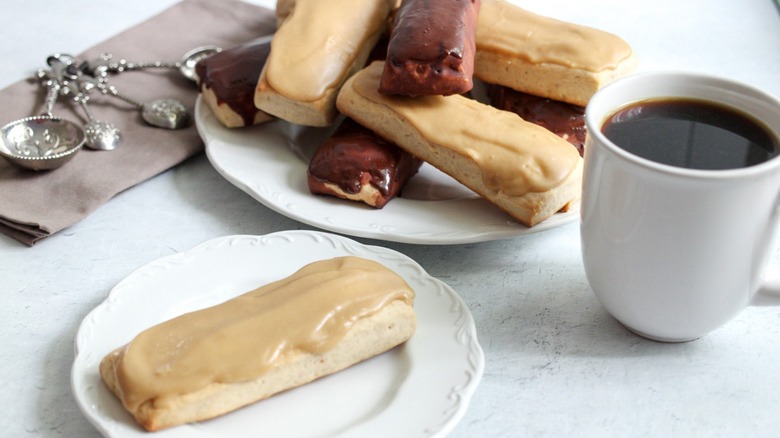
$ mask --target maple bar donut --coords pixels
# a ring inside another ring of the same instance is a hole
[[[296,0],[289,8],[271,43],[271,52],[257,83],[254,99],[255,106],[259,109],[291,123],[308,126],[327,126],[333,123],[337,114],[335,102],[339,90],[346,79],[364,66],[372,49],[386,29],[388,17],[395,0]]]
[[[271,120],[272,116],[257,109],[254,104],[254,94],[257,80],[269,54],[272,35],[268,35],[241,45],[222,51],[200,61],[196,65],[196,72],[200,88],[202,99],[212,112],[220,123],[229,128],[249,126]]]
[[[275,14],[277,26],[278,27],[282,24],[287,17],[291,14],[297,0],[277,0],[275,8]]]
[[[475,48],[475,34],[480,6],[480,0],[403,0],[394,18],[387,54],[387,59],[379,89],[380,94],[413,96],[422,95],[443,95],[460,94],[470,91],[473,86],[473,80]]]
[[[530,94],[584,106],[600,87],[634,70],[637,62],[634,52],[624,40],[610,33],[537,15],[502,0],[482,0],[476,34],[476,49],[474,76],[486,82],[502,85]]]
[[[519,116],[459,95],[406,97],[381,95],[377,90],[383,68],[382,62],[375,62],[351,78],[343,87],[336,102],[340,111],[405,150],[446,173],[505,211],[516,220],[528,226],[535,225],[578,200],[581,192],[582,158],[569,143],[541,126],[522,120]]]
[[[375,208],[382,208],[401,191],[406,182],[418,171],[422,162],[404,150],[378,136],[372,131],[362,126],[350,118],[346,118],[335,133],[330,137],[315,151],[308,168],[308,185],[311,193],[334,196],[340,198],[363,202]]]
[[[141,426],[152,431],[215,417],[338,371],[395,347],[409,339],[417,329],[413,301],[416,294],[401,276],[377,262],[353,256],[345,256],[310,263],[288,277],[271,283],[215,306],[182,315],[145,330],[126,345],[111,352],[100,363],[100,374],[106,385]]]

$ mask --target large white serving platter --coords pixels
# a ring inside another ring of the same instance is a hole
[[[401,197],[394,198],[383,209],[377,210],[364,204],[330,197],[312,195],[308,190],[306,174],[309,160],[314,150],[329,133],[328,129],[304,128],[278,120],[246,128],[225,128],[213,115],[207,105],[199,97],[195,109],[196,126],[205,144],[208,158],[217,171],[230,182],[270,208],[288,217],[318,228],[350,236],[417,244],[459,244],[503,239],[544,231],[578,220],[579,208],[571,208],[567,213],[560,213],[533,227],[527,227],[512,220],[508,215],[453,179],[427,164],[408,182]]]

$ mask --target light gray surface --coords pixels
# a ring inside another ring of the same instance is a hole
[[[574,224],[528,237],[486,243],[435,247],[357,240],[391,247],[417,260],[430,273],[458,291],[472,310],[486,358],[485,375],[465,416],[452,436],[775,436],[780,428],[780,309],[751,307],[723,328],[696,342],[672,345],[649,342],[627,332],[603,311],[588,288],[579,256],[579,225]],[[0,235],[0,436],[97,436],[97,432],[80,413],[71,395],[70,378],[74,337],[82,318],[125,276],[148,261],[187,249],[210,238],[233,234],[260,234],[289,229],[310,229],[259,204],[221,178],[202,155],[120,195],[85,220],[29,249]],[[599,1],[538,0],[517,2],[538,12],[611,30],[629,41],[641,58],[641,69],[669,68],[708,71],[746,81],[780,96],[780,14],[771,0]],[[68,2],[6,0],[3,5],[0,88],[34,72],[51,52],[61,51],[75,53],[165,8],[172,0],[105,1],[97,8],[85,2]]]

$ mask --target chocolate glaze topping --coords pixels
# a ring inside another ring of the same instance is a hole
[[[568,141],[576,147],[581,156],[583,155],[586,133],[584,108],[563,102],[537,96],[517,91],[507,87],[492,84],[487,87],[491,105],[497,108],[515,113],[525,120],[539,125],[549,130]]]
[[[348,117],[332,136],[327,139],[317,150],[310,163],[308,170],[310,190],[314,193],[330,193],[322,187],[325,183],[335,184],[346,193],[355,194],[359,192],[364,184],[371,184],[381,193],[384,199],[376,207],[380,208],[399,192],[408,179],[417,172],[422,162],[393,144],[383,139]]]
[[[392,32],[388,47],[387,62],[380,87],[380,93],[388,95],[398,94],[405,95],[444,95],[465,93],[473,87],[472,79],[474,64],[476,22],[481,0],[404,0],[396,14]]]
[[[201,85],[211,89],[215,94],[219,103],[227,105],[243,118],[246,126],[252,126],[257,109],[254,104],[254,93],[258,78],[269,54],[271,40],[270,36],[264,36],[241,45],[223,51],[208,57],[196,64],[196,72]]]

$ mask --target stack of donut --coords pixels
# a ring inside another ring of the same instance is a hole
[[[339,129],[323,146],[322,156],[315,155],[309,170],[310,191],[360,201],[380,208],[397,194],[423,161],[443,171],[502,209],[519,222],[530,227],[569,207],[580,195],[584,131],[583,108],[599,87],[635,69],[636,57],[627,42],[610,33],[536,15],[502,0],[280,0],[277,4],[278,27],[253,92],[254,111],[305,126],[329,126],[349,119],[349,129]],[[487,85],[490,105],[467,97],[476,79]],[[361,159],[345,160],[344,155],[359,148],[370,149]],[[354,142],[356,126],[361,130],[359,145]]]

